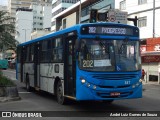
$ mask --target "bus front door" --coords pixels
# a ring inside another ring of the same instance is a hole
[[[65,85],[64,90],[65,88],[64,92],[65,90],[64,94],[71,96],[75,96],[75,94],[76,90],[75,92],[76,81],[75,83],[76,78],[75,77],[76,71],[75,67],[76,69],[75,63],[76,65],[75,60],[75,37],[71,37],[67,38],[66,42],[68,42],[64,45],[66,45],[65,60],[65,69],[64,67],[65,73],[65,78],[66,78],[64,82],[64,87]]]

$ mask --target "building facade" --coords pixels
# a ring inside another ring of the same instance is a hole
[[[119,9],[123,11],[127,11],[128,13],[128,17],[130,18],[134,18],[136,15],[138,19],[138,23],[137,24],[140,29],[140,38],[143,39],[155,37],[160,37],[160,24],[159,20],[160,6],[160,1],[158,0],[131,0],[133,1],[127,0],[116,0],[115,4],[115,8]],[[130,21],[129,24],[132,24]]]
[[[15,17],[16,19],[16,12],[17,8],[29,8],[30,4],[31,6],[32,0],[8,0],[8,12],[9,12],[11,17]]]
[[[53,17],[54,18],[56,22],[55,27],[55,31],[69,27],[73,25],[81,23],[85,23],[89,22],[90,17],[90,13],[91,9],[96,9],[99,11],[97,12],[102,12],[102,13],[106,12],[110,9],[115,9],[115,1],[113,0],[82,0],[78,2],[70,7],[66,9],[60,13]],[[70,22],[71,21],[73,22]]]
[[[31,38],[31,33],[33,30],[33,13],[32,9],[19,8],[17,9],[16,18],[16,34],[15,38],[18,42],[22,43],[30,40]]]
[[[51,30],[54,31],[56,31],[56,24],[59,24],[57,23],[56,22],[55,16],[59,14],[63,11],[71,6],[81,0],[52,0],[52,16],[51,23],[52,21],[52,26]]]
[[[21,43],[26,42],[24,41],[28,41],[34,38],[32,36],[31,34],[32,32],[39,31],[46,33],[46,30],[49,31],[51,27],[51,5],[49,0],[45,0],[38,3],[36,2],[31,3],[31,4],[28,10],[28,8],[19,8],[17,9],[16,18],[16,34],[15,38]]]
[[[91,9],[96,9],[99,11],[97,12],[102,12],[102,13],[107,11],[110,9],[118,9],[120,10],[128,13],[128,18],[135,18],[136,15],[138,19],[137,24],[137,25],[140,29],[140,38],[143,39],[155,37],[160,37],[160,23],[158,17],[159,19],[160,7],[160,1],[152,0],[136,0],[132,1],[128,0],[94,0],[90,1],[86,0],[81,0],[81,17],[80,19],[81,23],[89,22],[90,13]],[[55,27],[56,31],[60,29],[61,28],[66,28],[62,26],[64,25],[70,24],[67,20],[67,16],[72,15],[70,14],[76,13],[75,19],[72,19],[73,23],[74,23],[78,24],[79,10],[80,2],[77,2],[79,3],[73,5],[67,9],[53,17],[51,18],[54,18],[57,26]],[[129,20],[127,24],[129,24],[133,25],[133,22]],[[66,20],[65,19],[64,24],[63,21],[65,18]]]
[[[39,3],[32,3],[30,7],[31,10],[32,8],[33,12],[33,29],[34,31],[38,30],[49,29],[51,28],[51,16],[52,18],[51,9],[52,11],[51,1],[43,1]]]

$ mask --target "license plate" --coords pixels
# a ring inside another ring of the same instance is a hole
[[[110,93],[110,96],[119,96],[121,94],[118,92],[114,92]]]

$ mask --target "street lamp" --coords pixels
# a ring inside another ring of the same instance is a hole
[[[26,31],[31,29],[21,29],[25,31],[25,43],[26,41]]]

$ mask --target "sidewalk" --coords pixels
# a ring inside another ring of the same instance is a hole
[[[148,84],[155,85],[160,85],[157,81],[153,81],[155,82],[151,81],[148,82],[142,81],[143,86],[144,85]]]
[[[16,69],[7,68],[9,69],[6,70],[11,71],[15,71],[16,73]]]

